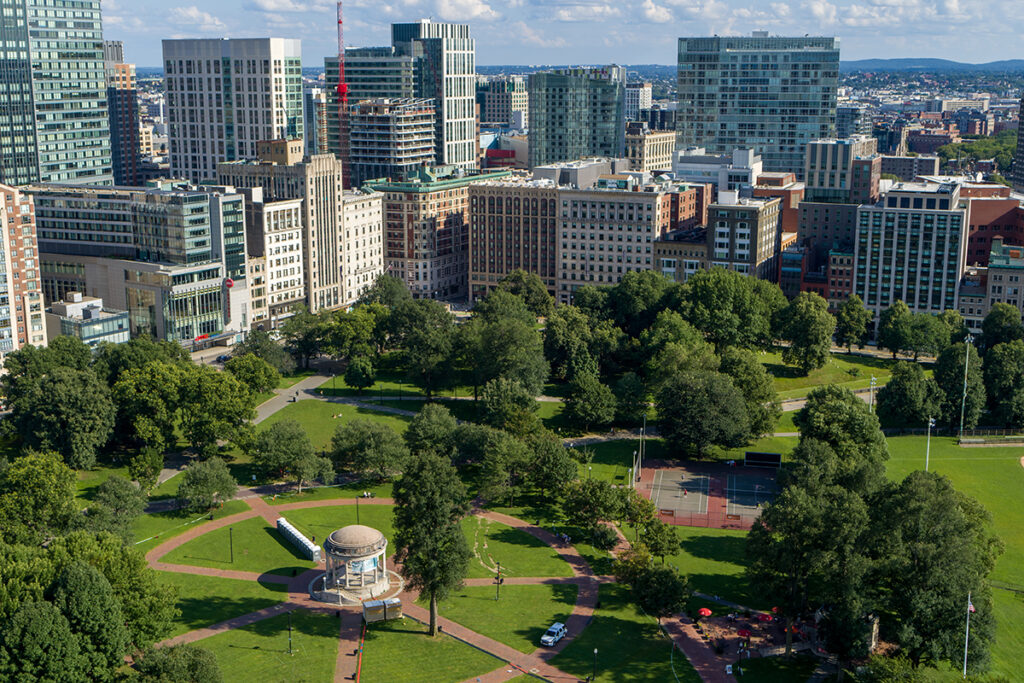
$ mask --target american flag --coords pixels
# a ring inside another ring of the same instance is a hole
[[[968,611],[972,613],[976,612],[976,610],[972,602],[969,597],[968,610]]]

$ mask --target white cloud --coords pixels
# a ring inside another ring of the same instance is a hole
[[[773,12],[777,17],[784,18],[790,16],[791,12],[790,6],[786,3],[780,2],[774,2],[770,5]]]
[[[554,48],[566,46],[566,41],[562,38],[551,38],[547,37],[524,22],[520,21],[513,24],[514,33],[520,42],[546,48]]]
[[[226,26],[219,18],[201,10],[196,6],[189,6],[187,7],[177,7],[170,10],[169,18],[173,23],[184,26],[193,26],[197,30],[201,32],[225,32]]]
[[[645,0],[642,4],[642,8],[645,18],[652,22],[659,23],[663,23],[672,21],[673,17],[672,13],[668,8],[656,5],[652,0]]]
[[[811,2],[805,3],[804,8],[808,10],[812,16],[819,20],[823,24],[834,24],[837,19],[837,10],[836,6],[824,0],[811,0]]]
[[[489,21],[497,19],[501,16],[484,0],[437,0],[437,11],[443,20],[465,22],[470,20]]]
[[[620,8],[605,4],[578,3],[564,6],[555,12],[554,19],[563,22],[592,22],[621,16]]]

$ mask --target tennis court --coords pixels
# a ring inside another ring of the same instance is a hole
[[[708,509],[709,475],[696,474],[681,470],[657,470],[654,476],[651,491],[651,499],[657,509],[662,510],[672,510],[674,515],[695,514],[706,514]]]
[[[747,515],[756,516],[760,513],[760,509],[764,504],[772,501],[778,493],[778,486],[774,479],[770,477],[751,474],[729,474],[726,493],[727,501],[727,515]]]

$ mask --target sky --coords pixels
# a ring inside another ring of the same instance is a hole
[[[1024,51],[1014,50],[1024,29],[1024,2],[1018,0],[393,0],[345,0],[345,44],[356,47],[390,44],[390,23],[426,19],[470,23],[480,65],[503,64],[675,63],[678,36],[747,35],[754,30],[766,30],[775,35],[824,35],[840,37],[842,60],[905,57],[938,57],[971,63],[1024,57]],[[304,66],[322,66],[323,56],[336,53],[335,2],[327,0],[103,0],[105,38],[125,41],[125,59],[142,67],[161,64],[161,38],[224,37],[281,37],[302,39]]]

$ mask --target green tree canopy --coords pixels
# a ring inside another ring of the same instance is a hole
[[[991,307],[982,324],[982,332],[979,343],[986,352],[999,344],[1021,339],[1024,335],[1024,329],[1021,322],[1021,312],[1017,307],[1003,302],[996,302]]]
[[[298,304],[293,314],[282,323],[278,330],[284,343],[284,347],[303,368],[309,368],[311,359],[319,356],[325,349],[325,339],[329,323],[329,312],[322,315],[311,313],[304,305]]]
[[[647,522],[643,531],[640,535],[641,540],[647,547],[653,555],[661,559],[664,564],[666,556],[674,555],[678,553],[681,547],[679,537],[673,527],[666,524],[657,518],[653,518]]]
[[[263,359],[253,354],[247,354],[229,359],[225,364],[225,369],[246,386],[255,395],[270,392],[279,386],[280,374],[276,369]]]
[[[222,677],[217,658],[208,650],[189,644],[178,645],[147,650],[136,662],[135,666],[143,683],[221,683]]]
[[[623,512],[623,497],[607,481],[591,478],[574,482],[567,489],[563,507],[564,514],[570,523],[593,534],[602,524],[619,518]]]
[[[382,481],[401,473],[409,457],[409,450],[401,435],[389,425],[361,418],[357,418],[338,426],[332,438],[331,456],[335,466],[340,471],[350,471]]]
[[[296,420],[287,419],[276,422],[256,436],[251,452],[254,462],[274,477],[288,474],[296,480],[297,489],[301,493],[303,482],[319,479],[327,485],[333,481],[334,471],[330,461],[314,452],[312,444],[304,428]]]
[[[850,353],[854,344],[861,348],[867,340],[868,334],[868,326],[872,318],[871,312],[866,309],[861,298],[857,294],[852,294],[837,308],[835,339],[838,346],[845,346]]]
[[[110,680],[112,672],[121,666],[128,652],[129,638],[121,605],[110,583],[102,573],[88,563],[78,560],[66,566],[57,577],[53,590],[53,603],[67,619],[71,630],[79,643],[80,655],[89,678],[95,680]]]
[[[982,360],[973,344],[958,343],[950,346],[940,354],[935,364],[933,377],[941,392],[943,421],[952,429],[958,429],[961,422],[961,412],[963,412],[963,425],[965,429],[972,429],[977,426],[986,401],[983,374]],[[966,400],[964,400],[965,386],[965,370],[967,374],[966,389]],[[965,368],[965,359],[969,365]]]
[[[833,333],[836,327],[836,320],[828,311],[828,304],[819,294],[801,291],[779,314],[779,327],[780,337],[790,343],[782,351],[783,362],[798,366],[806,375],[812,370],[823,367],[829,359]]]
[[[554,301],[540,277],[534,273],[529,273],[521,269],[514,269],[499,282],[499,287],[507,290],[523,299],[527,306],[536,317],[542,317],[550,315],[554,309]]]
[[[608,291],[607,304],[608,312],[615,323],[632,337],[638,337],[642,331],[651,325],[660,311],[665,307],[664,298],[672,283],[660,273],[653,270],[628,271],[617,284]]]
[[[893,368],[892,375],[887,384],[879,389],[877,395],[877,414],[882,425],[893,427],[916,427],[925,426],[929,418],[938,418],[941,414],[941,397],[936,384],[926,378],[923,368],[917,363],[899,362]]]
[[[1016,340],[996,345],[987,352],[983,369],[984,381],[990,407],[999,422],[1009,427],[1024,425],[1024,340]]]
[[[248,388],[229,373],[218,372],[207,366],[191,366],[182,378],[179,400],[180,430],[192,448],[203,455],[210,455],[215,452],[218,440],[225,439],[244,446],[251,433],[251,421],[255,416],[253,397]]]
[[[405,441],[411,453],[415,455],[431,452],[444,457],[450,457],[454,447],[454,438],[457,422],[445,406],[435,403],[428,403],[412,420],[404,435]]]
[[[638,425],[642,423],[645,414],[649,413],[648,396],[647,389],[641,377],[635,373],[629,371],[617,381],[613,389],[616,405],[616,422],[632,425]]]
[[[188,510],[199,512],[205,511],[233,498],[239,488],[223,459],[214,457],[208,460],[196,462],[185,469],[178,490],[178,498],[184,502]]]
[[[685,318],[705,335],[718,350],[730,346],[746,348],[766,347],[771,344],[773,337],[772,321],[774,316],[785,304],[785,299],[777,285],[767,283],[727,269],[717,267],[704,271],[698,271],[686,282],[679,294],[681,310]]]
[[[385,273],[378,275],[372,286],[363,293],[359,300],[359,304],[381,304],[389,308],[394,308],[406,301],[412,300],[411,294],[403,280]]]
[[[911,348],[912,338],[911,326],[912,315],[906,304],[898,299],[893,305],[880,313],[877,331],[878,347],[890,350],[894,359],[899,352]]]
[[[118,380],[122,373],[130,369],[140,369],[153,362],[160,362],[184,366],[193,365],[189,352],[177,342],[155,341],[148,337],[138,337],[121,344],[103,343],[98,346],[93,363],[93,368],[101,379],[111,386]]]
[[[84,522],[86,528],[92,531],[105,531],[121,537],[126,544],[134,540],[134,523],[144,511],[147,503],[147,497],[144,491],[129,480],[116,474],[109,477],[98,487],[94,498],[85,512]]]
[[[459,522],[469,509],[466,490],[455,469],[446,459],[428,451],[415,455],[402,478],[395,483],[393,496],[395,500],[394,518],[396,557],[408,586],[429,598],[430,612],[430,635],[437,634],[437,604],[461,585],[467,572],[471,553]]]
[[[497,378],[491,380],[484,386],[481,397],[481,414],[484,422],[493,427],[504,430],[516,435],[523,436],[536,430],[538,426],[537,411],[537,404],[532,394],[516,380],[507,378]]]
[[[528,474],[529,482],[546,497],[549,493],[559,497],[578,476],[578,467],[561,440],[549,431],[545,430],[530,437],[527,444],[534,455]]]
[[[729,347],[722,352],[720,371],[731,378],[734,385],[743,397],[750,421],[750,429],[752,437],[773,433],[781,410],[772,377],[753,351]]]
[[[657,400],[657,412],[661,434],[673,448],[703,456],[709,446],[736,447],[745,444],[750,436],[750,422],[743,397],[726,375],[707,372],[681,373],[669,379],[659,393]]]
[[[0,631],[0,677],[12,681],[87,681],[88,661],[80,652],[80,639],[75,637],[66,618],[51,602],[31,602],[22,605]]]
[[[449,380],[447,369],[453,357],[455,334],[454,320],[451,315],[439,302],[429,299],[405,300],[394,308],[389,319],[394,341],[402,350],[401,361],[411,381],[423,390],[429,398]]]
[[[479,494],[493,503],[514,505],[517,497],[521,495],[528,481],[527,477],[533,456],[527,445],[504,431],[494,430],[487,441],[479,469]]]
[[[372,362],[370,358],[366,356],[358,356],[351,359],[346,369],[344,377],[345,383],[351,387],[355,387],[360,393],[367,388],[373,386],[376,380],[376,373]]]
[[[659,624],[661,619],[681,612],[690,596],[687,578],[679,574],[673,566],[655,566],[637,575],[632,582],[632,593],[637,603],[648,614],[656,617]]]
[[[71,526],[77,516],[75,472],[68,468],[56,453],[32,453],[15,459],[8,467],[0,469],[0,538],[7,542],[39,545],[48,539],[66,532]]]
[[[611,389],[601,382],[597,376],[587,373],[579,373],[570,384],[570,390],[565,402],[564,416],[572,423],[588,431],[591,426],[603,426],[609,424],[614,420],[616,411],[616,401]]]
[[[247,334],[245,339],[233,347],[233,356],[238,357],[249,355],[253,355],[265,361],[282,375],[287,375],[294,371],[296,366],[295,361],[282,345],[273,339],[268,332],[261,330],[252,330]]]
[[[141,367],[129,367],[122,371],[112,389],[112,397],[117,410],[117,434],[121,440],[153,453],[160,454],[162,464],[162,454],[176,443],[178,423],[184,377],[188,371],[187,366],[158,361],[153,361]]]
[[[915,360],[922,354],[936,356],[951,343],[951,330],[947,323],[936,316],[926,313],[917,313],[911,315],[909,349],[913,351]]]

